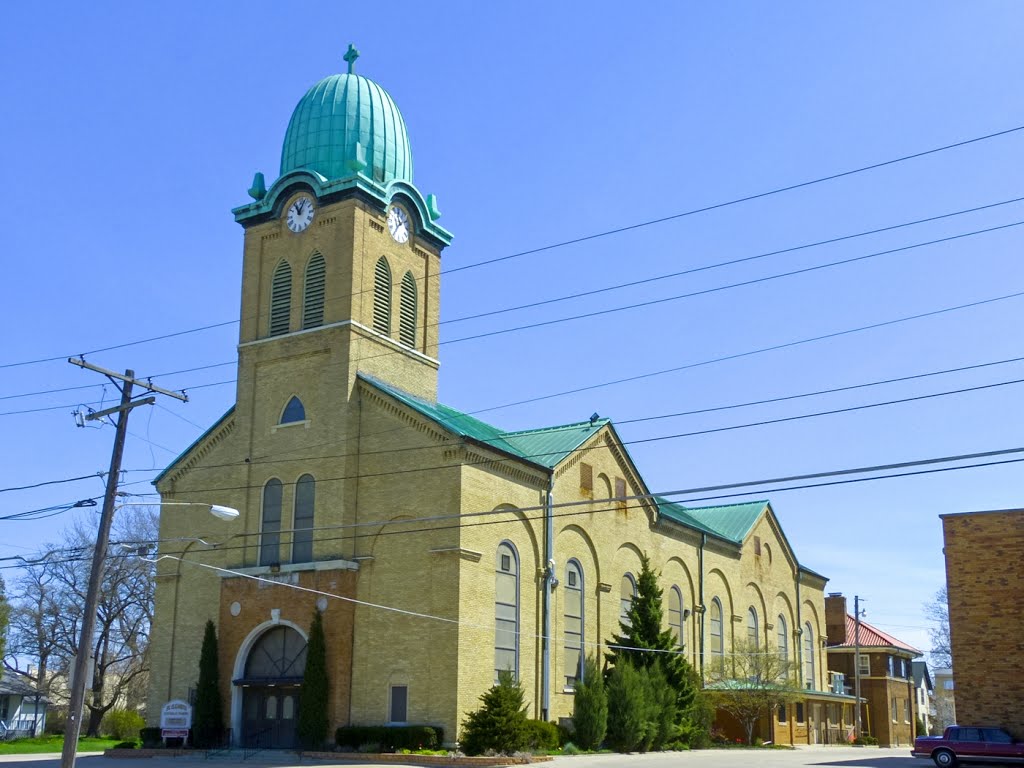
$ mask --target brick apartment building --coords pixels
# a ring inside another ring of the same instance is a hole
[[[960,723],[1002,726],[1018,739],[1024,739],[1024,655],[1022,607],[1024,603],[1024,509],[942,515],[953,666],[956,675],[955,698],[956,717]]]
[[[864,701],[861,724],[862,734],[876,737],[882,746],[903,746],[913,744],[917,713],[915,683],[911,660],[921,656],[922,652],[863,621],[857,629],[854,617],[847,612],[846,598],[842,594],[832,593],[826,597],[826,622],[828,663],[830,671],[844,675],[844,686],[847,693],[855,693],[856,663],[859,667],[861,697]],[[855,661],[857,640],[861,650]]]

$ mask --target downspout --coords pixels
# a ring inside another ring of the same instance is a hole
[[[545,496],[544,515],[545,566],[543,584],[542,680],[541,699],[541,719],[547,722],[550,708],[551,672],[550,664],[551,656],[551,627],[552,593],[556,580],[553,542],[554,536],[553,505],[554,474],[552,470]]]
[[[705,627],[704,580],[704,550],[707,539],[707,534],[702,531],[701,538],[701,543],[698,552],[698,568],[699,632],[699,640],[698,644],[699,652],[699,661],[701,682],[702,686],[704,681],[705,657]]]
[[[801,614],[800,580],[799,571],[799,567],[797,565],[795,583],[796,605],[797,637],[798,635],[797,651],[800,687],[802,690],[806,687],[803,678],[804,673],[803,646],[803,632],[804,632]]]

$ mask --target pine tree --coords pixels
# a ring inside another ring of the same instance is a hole
[[[608,696],[598,663],[592,655],[585,659],[583,679],[575,683],[573,719],[574,734],[573,738],[577,746],[587,750],[596,749],[604,739],[607,730],[608,710]]]
[[[309,634],[306,663],[300,695],[297,729],[297,733],[300,744],[304,749],[313,750],[322,748],[328,736],[329,726],[327,714],[328,698],[328,688],[325,639],[321,613],[317,608],[314,612]]]
[[[218,644],[215,625],[212,620],[208,620],[205,627],[201,650],[199,666],[199,676],[196,689],[196,697],[193,716],[193,742],[198,747],[204,748],[216,745],[223,732],[223,720],[222,705],[219,688]]]
[[[499,681],[480,697],[481,708],[468,714],[463,722],[460,737],[460,747],[467,755],[479,755],[490,749],[500,753],[511,754],[524,748],[528,739],[526,707],[522,687],[507,670],[499,672]]]
[[[651,699],[648,682],[645,670],[635,668],[628,659],[622,658],[616,666],[610,671],[607,682],[608,709],[607,724],[607,742],[616,751],[626,753],[639,750],[643,752],[645,743],[649,744],[656,726],[651,717]]]
[[[638,669],[660,668],[668,684],[675,692],[675,720],[682,725],[691,725],[692,713],[702,708],[699,677],[680,651],[671,630],[662,630],[663,615],[662,600],[663,592],[658,583],[658,575],[651,567],[649,559],[645,552],[641,557],[641,570],[637,580],[637,591],[628,614],[628,622],[620,622],[620,634],[614,635],[610,644],[612,648],[605,658],[613,668],[626,661]]]

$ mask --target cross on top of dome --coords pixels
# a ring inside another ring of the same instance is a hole
[[[356,60],[360,55],[358,50],[350,43],[346,52],[343,58],[348,64],[348,74],[354,74],[354,65]]]

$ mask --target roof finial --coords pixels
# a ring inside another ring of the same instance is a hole
[[[348,64],[348,74],[354,74],[354,63],[359,56],[359,52],[352,43],[350,43],[346,53],[343,58]]]

